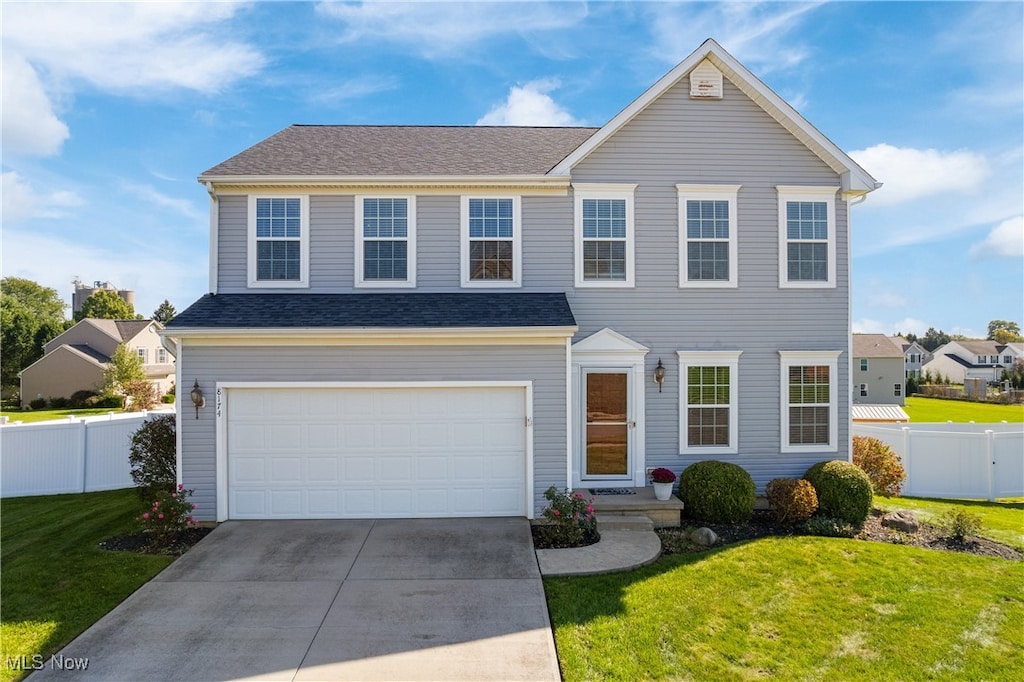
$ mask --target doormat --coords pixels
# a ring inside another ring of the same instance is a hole
[[[627,488],[616,488],[594,489],[592,488],[588,491],[593,495],[635,495],[636,493],[635,489]]]

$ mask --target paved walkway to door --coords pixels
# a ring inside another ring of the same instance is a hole
[[[66,647],[57,656],[89,659],[87,671],[73,672],[45,667],[30,679],[121,680],[560,680],[541,578],[526,518],[475,519],[262,521],[226,522]]]

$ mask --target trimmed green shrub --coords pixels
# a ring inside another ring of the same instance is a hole
[[[76,408],[86,407],[88,400],[98,395],[95,391],[86,390],[80,390],[73,393],[70,397],[70,406]]]
[[[167,393],[169,394],[164,394],[161,398],[161,402],[165,404],[173,404],[175,401],[175,395],[171,393]]]
[[[131,436],[129,452],[129,460],[132,478],[138,488],[139,495],[145,500],[160,491],[174,492],[176,480],[176,420],[174,415],[163,415],[150,419],[141,425]]]
[[[857,532],[857,528],[852,524],[844,520],[825,516],[814,516],[807,520],[804,527],[808,534],[817,536],[851,538],[855,536]]]
[[[901,484],[906,478],[906,473],[897,454],[885,443],[877,438],[853,436],[853,463],[864,471],[868,476],[871,482],[874,494],[889,496],[898,496],[901,490]]]
[[[69,400],[64,397],[49,397],[48,404],[51,409],[65,409],[69,407]]]
[[[964,542],[968,537],[976,535],[981,530],[982,520],[980,516],[962,509],[951,509],[938,516],[937,523],[948,531],[951,538],[959,542]]]
[[[683,471],[680,477],[680,496],[684,504],[684,510],[690,517],[712,523],[744,523],[752,517],[756,494],[755,485],[750,475],[741,467],[735,464],[712,460],[693,463]]]
[[[838,518],[858,527],[862,526],[869,515],[873,498],[871,481],[861,469],[850,462],[839,460],[831,460],[817,463],[808,469],[804,476],[813,486],[817,495],[819,510],[822,516]]]
[[[766,496],[776,520],[782,523],[796,523],[807,520],[818,508],[818,504],[816,492],[810,482],[802,479],[786,478],[778,478],[770,481],[766,488]]]
[[[29,401],[29,407],[32,409],[43,409],[46,407],[47,403],[46,399],[42,398],[37,398]]]

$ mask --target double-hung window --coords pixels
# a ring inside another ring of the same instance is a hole
[[[141,347],[136,349],[137,355],[140,361],[145,365],[148,361],[148,352],[146,348]]]
[[[838,450],[838,393],[837,388],[839,351],[779,351],[781,360],[781,452],[834,452]]]
[[[780,287],[791,288],[836,287],[836,232],[835,201],[836,187],[814,187],[778,186]]]
[[[463,196],[461,203],[461,281],[463,287],[519,287],[522,282],[521,245],[521,204],[519,196],[493,197],[475,197]]]
[[[635,185],[585,184],[575,184],[575,286],[580,287],[634,287],[634,219],[633,214]]]
[[[735,454],[738,450],[738,361],[742,351],[679,351],[680,381],[680,454]]]
[[[387,197],[356,196],[355,201],[355,287],[414,287],[416,283],[415,196]]]
[[[167,364],[167,354],[166,350],[162,348],[158,348],[156,352],[157,354],[156,360],[157,364]]]
[[[250,287],[308,287],[309,253],[308,195],[295,196],[250,196],[248,208],[249,241],[248,256],[248,283]]]
[[[681,287],[737,287],[737,196],[740,185],[691,185],[677,184],[680,222],[679,252],[680,272],[679,283]]]

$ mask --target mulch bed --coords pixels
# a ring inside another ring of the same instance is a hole
[[[596,529],[592,529],[585,532],[582,541],[578,544],[567,544],[552,535],[551,528],[542,524],[531,525],[531,530],[535,549],[557,549],[589,546],[596,543],[600,540],[600,536]]]
[[[158,554],[180,556],[210,533],[214,528],[201,526],[188,528],[169,536],[162,542],[157,542],[151,533],[141,532],[111,537],[100,542],[100,548],[109,551],[128,551],[149,554]]]
[[[882,517],[884,513],[875,509],[854,539],[912,546],[936,550],[957,552],[1020,561],[1024,560],[1024,552],[985,538],[972,537],[962,543],[951,538],[944,528],[921,522],[919,532],[909,534],[882,526]],[[757,510],[749,523],[739,525],[702,523],[690,520],[683,523],[711,528],[719,537],[717,546],[752,540],[770,536],[799,536],[808,534],[798,527],[776,523],[770,512]],[[685,529],[662,529],[658,531],[662,539],[664,553],[682,553],[708,550],[687,540]]]

